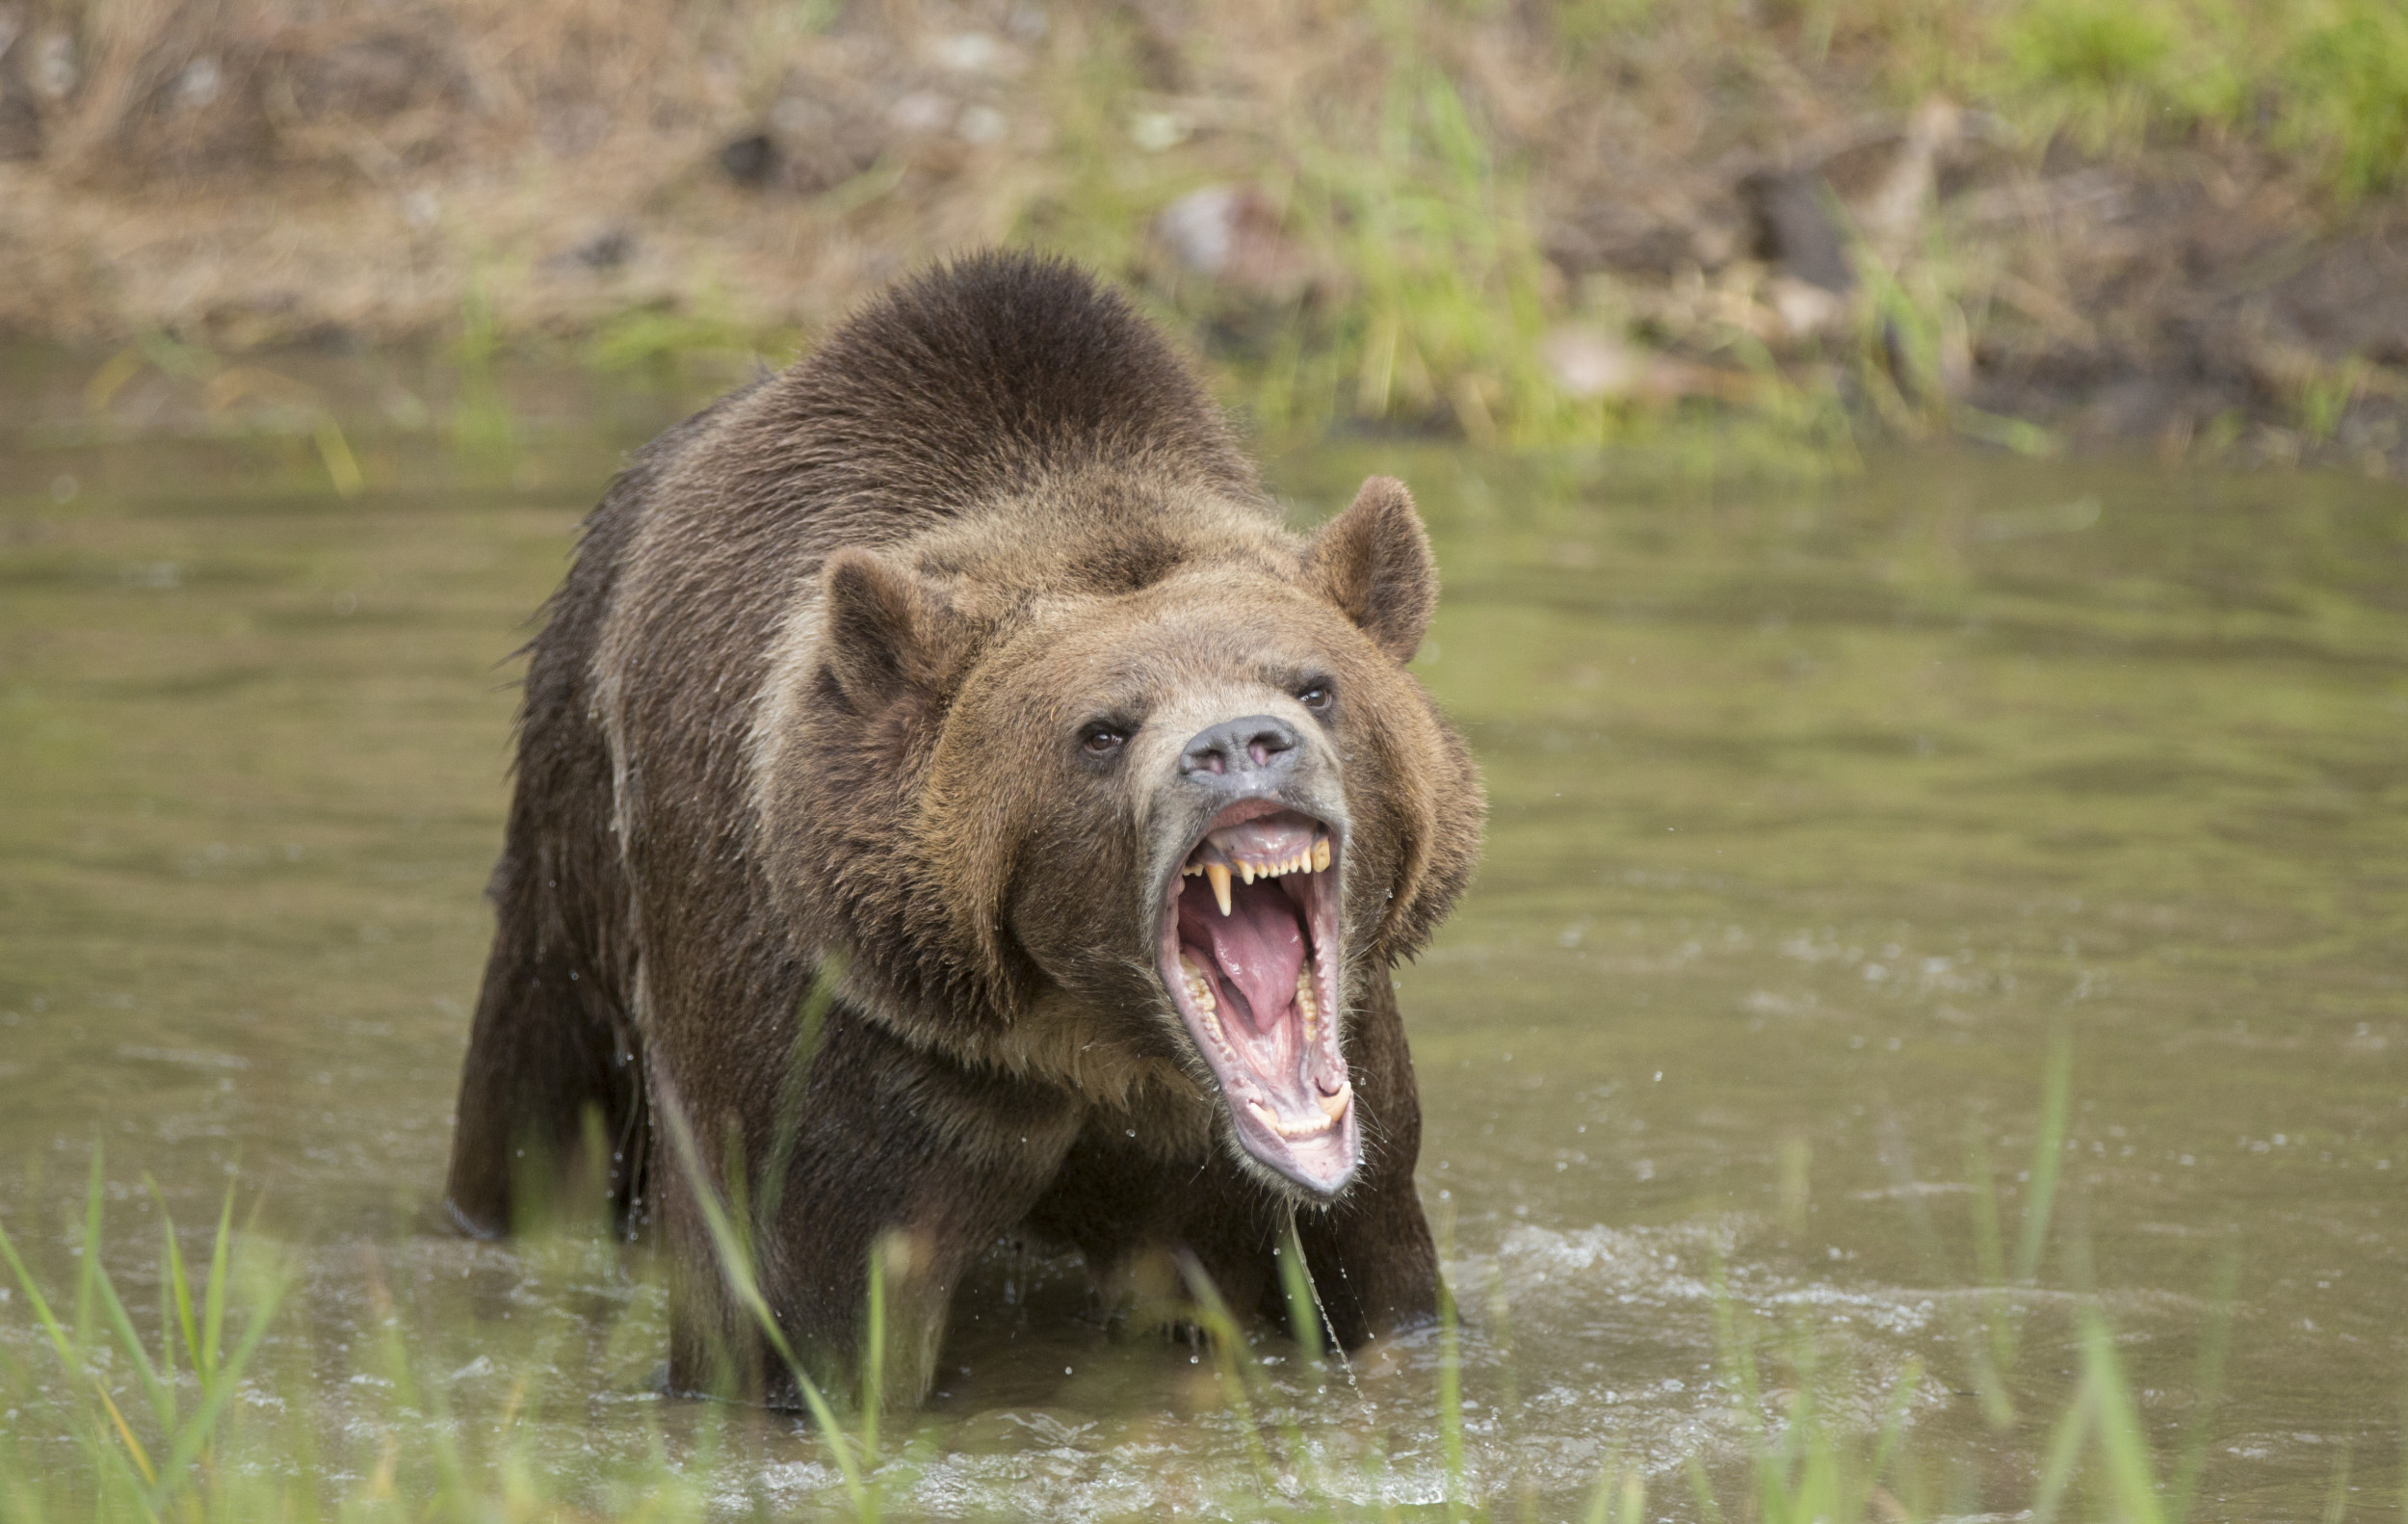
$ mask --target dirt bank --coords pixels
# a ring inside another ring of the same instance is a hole
[[[2335,0],[2307,21],[2279,7],[2123,13],[2052,0],[1835,7],[1770,1],[1677,7],[1629,0],[1427,8],[1157,0],[1138,5],[742,0],[645,7],[631,0],[133,0],[76,9],[11,0],[0,28],[0,332],[98,350],[158,334],[229,353],[301,344],[567,346],[606,362],[801,342],[869,287],[941,250],[1004,238],[1059,246],[1138,283],[1220,361],[1232,394],[1272,428],[1365,421],[1536,442],[1609,437],[1684,410],[1735,410],[1802,438],[1951,430],[2032,449],[2089,439],[2148,439],[2168,450],[2408,466],[2408,207],[2395,189],[2408,122],[2408,26],[2368,0]]]

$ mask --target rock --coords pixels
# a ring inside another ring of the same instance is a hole
[[[1541,340],[1540,355],[1557,387],[1578,400],[1638,398],[1661,402],[1697,395],[1740,401],[1752,383],[1746,376],[1643,350],[1593,328],[1569,324],[1552,330]]]
[[[388,118],[430,101],[458,102],[466,97],[465,72],[441,37],[392,32],[348,41],[321,53],[299,54],[290,59],[285,68],[294,102],[304,115],[366,118]]]
[[[1582,400],[1626,396],[1636,389],[1646,372],[1644,356],[1633,352],[1626,344],[1593,329],[1568,327],[1550,331],[1541,342],[1541,355],[1557,386],[1568,395]]]
[[[950,96],[934,90],[922,90],[909,92],[897,99],[887,112],[887,120],[894,128],[906,134],[925,135],[943,131],[954,122],[958,104]]]
[[[597,231],[580,242],[569,250],[569,257],[576,263],[593,271],[605,271],[622,267],[632,259],[638,247],[634,230],[623,224],[615,224]]]
[[[1226,184],[1203,187],[1173,201],[1156,217],[1153,233],[1184,270],[1240,291],[1273,300],[1287,300],[1310,282],[1314,269],[1309,254],[1281,228],[1276,208],[1257,187]]]
[[[1844,296],[1854,288],[1856,279],[1842,232],[1827,207],[1833,193],[1815,171],[1762,170],[1741,178],[1738,189],[1752,217],[1755,230],[1754,252],[1784,275],[1833,295]]]
[[[73,92],[80,80],[73,37],[63,28],[53,27],[37,36],[30,44],[31,57],[25,70],[26,82],[40,96],[55,101],[64,99]]]
[[[721,147],[717,157],[720,168],[738,185],[754,188],[767,184],[778,169],[781,158],[774,142],[768,134],[755,132],[730,141]]]
[[[926,55],[936,66],[953,72],[982,75],[1007,75],[1018,73],[1024,65],[1015,50],[991,34],[973,30],[938,36],[926,44]]]
[[[10,95],[0,95],[0,162],[30,162],[41,158],[44,145],[44,132],[40,113],[32,101]]]
[[[1765,283],[1764,298],[1789,336],[1801,338],[1824,332],[1836,325],[1847,310],[1847,299],[1844,290],[1835,290],[1786,273],[1777,273]]]
[[[172,103],[178,109],[202,109],[216,101],[223,85],[223,68],[215,56],[204,55],[193,60],[177,75],[170,89]]]
[[[1008,131],[1008,120],[999,109],[981,103],[973,103],[963,109],[955,121],[955,135],[965,143],[978,145],[991,145],[1002,141]]]
[[[1887,264],[1894,266],[1913,241],[1935,196],[1938,159],[1961,139],[1963,115],[1953,103],[1937,95],[1926,98],[1914,113],[1890,165],[1868,196],[1856,207],[1858,227]]]

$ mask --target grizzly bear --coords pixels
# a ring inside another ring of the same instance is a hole
[[[1432,1242],[1414,1187],[1420,1109],[1390,970],[1428,938],[1474,867],[1484,806],[1470,753],[1407,670],[1438,595],[1428,540],[1403,486],[1378,477],[1317,534],[1294,534],[1195,376],[1132,305],[1062,261],[987,252],[927,273],[871,302],[800,363],[722,399],[641,450],[594,511],[530,655],[506,846],[489,888],[499,921],[464,1063],[447,1199],[461,1229],[490,1236],[572,1177],[603,1181],[622,1227],[656,1226],[672,1269],[671,1386],[792,1403],[800,1391],[774,1350],[840,1387],[860,1369],[873,1251],[883,1257],[889,1400],[925,1395],[955,1280],[1007,1236],[1076,1251],[1109,1294],[1177,1259],[1243,1313],[1275,1309],[1291,1215],[1329,1332],[1348,1346],[1433,1314],[1440,1292]],[[748,1270],[722,1261],[730,1232],[747,1243]]]

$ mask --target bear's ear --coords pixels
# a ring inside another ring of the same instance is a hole
[[[1416,652],[1438,600],[1438,578],[1427,538],[1405,486],[1394,478],[1374,476],[1367,478],[1350,508],[1318,531],[1306,548],[1305,570],[1319,591],[1359,626],[1382,650],[1404,663]]]
[[[958,651],[956,617],[939,593],[913,571],[869,550],[851,546],[831,554],[824,566],[824,659],[856,713],[875,714],[912,691],[934,693],[954,675]]]

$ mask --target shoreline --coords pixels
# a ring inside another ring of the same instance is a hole
[[[327,350],[446,354],[472,374],[504,356],[673,374],[796,353],[870,290],[947,251],[1001,241],[1062,250],[1124,284],[1203,354],[1227,400],[1273,433],[1362,428],[1514,446],[1610,443],[1733,420],[1809,451],[1951,435],[2030,452],[2138,445],[2169,458],[2328,463],[2386,476],[2408,470],[2408,199],[2380,152],[2353,171],[2344,127],[2304,138],[2279,105],[2320,34],[2232,34],[2217,45],[2267,54],[2256,117],[2186,104],[2177,88],[2235,60],[2163,59],[2123,33],[2076,36],[2057,66],[2024,58],[2067,23],[2042,0],[1935,8],[1948,36],[1783,11],[1657,14],[1649,6],[1397,14],[1344,7],[839,6],[641,9],[622,0],[568,0],[551,32],[478,0],[443,0],[395,14],[345,4],[306,14],[247,0],[203,24],[171,9],[151,32],[103,37],[0,16],[0,338],[122,366],[173,351],[222,372],[247,358]]]

